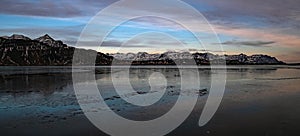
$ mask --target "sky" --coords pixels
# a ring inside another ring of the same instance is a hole
[[[203,15],[211,25],[222,43],[223,50],[216,47],[217,42],[211,39],[211,34],[198,31],[197,30],[201,24],[195,24],[197,18],[182,13],[180,7],[174,7],[169,1],[154,1],[165,7],[164,12],[156,11],[158,15],[185,19],[194,29],[193,33],[201,34],[201,40],[206,41],[206,48],[201,47],[192,33],[186,30],[180,25],[173,21],[157,17],[141,17],[126,21],[109,33],[99,49],[98,45],[85,47],[107,53],[124,52],[136,52],[145,51],[151,53],[157,53],[172,50],[179,51],[183,50],[196,51],[206,51],[214,53],[237,54],[242,53],[250,55],[255,54],[265,54],[273,56],[285,62],[300,62],[300,1],[298,0],[227,0],[183,0]],[[94,16],[99,12],[113,4],[119,2],[116,0],[43,0],[38,1],[34,0],[2,0],[0,6],[0,35],[23,34],[33,39],[38,37],[47,33],[55,39],[61,40],[71,46],[75,46],[78,39],[82,31]],[[124,14],[134,12],[149,14],[150,11],[146,11],[148,5],[146,3],[144,8],[119,7],[118,11]],[[123,17],[123,15],[113,13],[106,16],[104,20],[101,20],[101,29],[108,29],[112,20]],[[178,45],[181,43],[186,44],[184,48]]]

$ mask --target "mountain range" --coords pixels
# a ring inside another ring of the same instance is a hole
[[[54,39],[47,34],[44,35],[35,39],[32,39],[23,35],[15,34],[11,36],[4,36],[0,37],[0,65],[3,66],[67,66],[72,65],[72,61],[75,47],[69,46],[63,43],[62,41]],[[214,54],[206,52],[207,53],[200,53],[180,52],[170,51],[159,54],[150,54],[146,52],[132,53],[124,53],[106,54],[92,50],[78,49],[78,50],[88,54],[95,53],[97,54],[95,65],[110,65],[113,63],[117,65],[165,65],[186,64],[192,64],[196,62],[199,65],[209,65],[211,61],[219,61],[221,58],[221,56]],[[285,64],[284,62],[280,61],[273,57],[266,55],[260,54],[248,56],[244,54],[237,55],[225,55],[226,63],[230,65],[251,65],[274,64]]]
[[[75,48],[70,46],[68,46],[59,40],[55,40],[47,34],[35,39],[31,39],[27,37],[22,35],[17,35],[15,34],[9,37],[7,36],[0,37],[0,65],[3,66],[67,66],[72,65],[72,61]],[[89,54],[93,53],[97,53],[96,65],[109,65],[113,59],[112,57],[99,52],[93,51],[95,50],[77,49],[84,52]]]

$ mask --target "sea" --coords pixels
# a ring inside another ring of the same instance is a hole
[[[150,66],[110,67],[106,66],[86,67],[61,67],[57,66],[49,67],[45,66],[35,67],[0,67],[0,127],[1,135],[108,135],[96,127],[85,115],[89,112],[100,112],[109,110],[125,118],[137,121],[149,121],[163,116],[174,107],[180,95],[188,99],[197,98],[197,102],[187,119],[168,135],[254,135],[259,136],[272,135],[300,135],[300,66],[276,65],[244,65],[242,66],[223,66],[213,68],[209,66],[187,67],[163,66]],[[213,85],[223,85],[224,82],[224,90],[218,90],[222,92],[220,105],[212,118],[203,126],[199,126],[198,122],[208,98],[214,91]],[[103,99],[97,100],[91,96],[86,96],[75,90],[74,84],[96,84],[99,94]],[[95,107],[91,110],[87,110],[82,107],[81,102],[87,105],[104,101],[109,108],[101,107]],[[147,100],[135,99],[139,95],[144,95]],[[90,76],[87,78],[83,78],[74,82],[74,78]],[[131,103],[132,98],[137,101]],[[102,123],[116,123],[107,121]],[[143,103],[139,106],[134,103]]]

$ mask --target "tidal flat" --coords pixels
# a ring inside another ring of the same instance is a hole
[[[181,77],[179,69],[175,67],[134,67],[129,70],[129,80],[132,87],[137,92],[124,95],[129,98],[139,95],[150,95],[157,92],[151,89],[149,82],[149,78],[153,72],[158,72],[165,76],[167,83],[163,97],[157,102],[150,106],[141,107],[130,104],[123,100],[115,91],[114,85],[112,82],[112,72],[110,67],[96,67],[95,77],[98,88],[104,100],[111,110],[119,115],[133,120],[142,121],[154,119],[169,111],[175,103],[179,95],[184,95],[188,97],[197,97],[198,101],[193,111],[183,124],[168,135],[210,135],[215,136],[232,135],[283,136],[300,134],[300,94],[300,67],[296,66],[276,65],[272,66],[228,66],[226,70],[226,84],[224,96],[220,106],[212,119],[205,126],[199,127],[198,122],[204,105],[211,90],[211,78],[212,74],[217,74],[207,66],[185,69],[188,71],[197,71],[200,78],[200,89],[207,89],[208,93],[200,95],[199,91],[192,88],[185,90],[181,90]],[[83,112],[100,112],[107,109],[100,107],[96,108],[91,111],[83,111],[77,101],[84,101],[91,98],[76,96],[74,91],[72,77],[72,67],[0,67],[0,130],[3,135],[107,135],[95,127],[85,116]],[[79,74],[84,74],[91,71],[86,67],[74,69]],[[123,71],[123,67],[119,67],[118,72]],[[87,83],[92,81],[81,81]]]

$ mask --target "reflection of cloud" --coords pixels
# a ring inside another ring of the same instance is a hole
[[[260,47],[262,46],[269,47],[269,45],[275,43],[274,41],[238,41],[235,40],[231,41],[227,41],[222,43],[223,45],[227,45],[242,46],[249,46]]]

